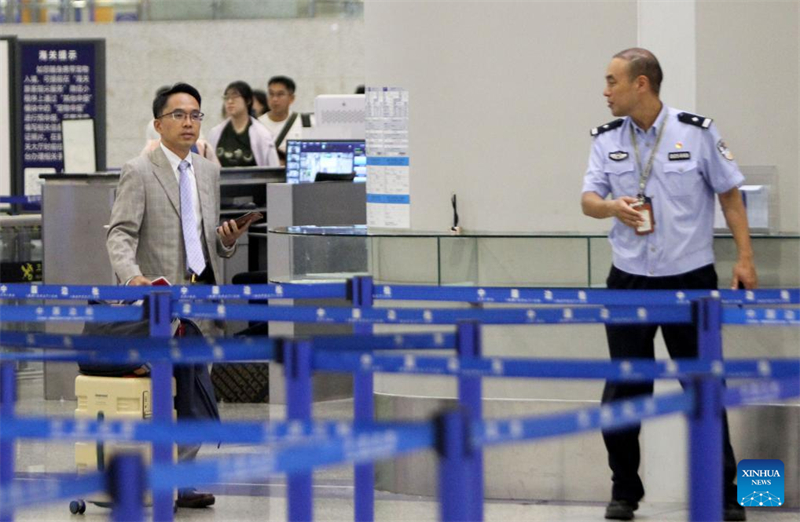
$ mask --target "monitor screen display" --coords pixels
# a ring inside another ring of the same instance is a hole
[[[367,167],[365,140],[287,140],[286,183],[305,183],[317,181],[330,181],[340,179],[344,181],[365,182]]]

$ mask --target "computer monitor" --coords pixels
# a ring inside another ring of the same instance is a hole
[[[319,181],[344,181],[365,182],[367,167],[365,140],[287,140],[286,183],[305,183]]]

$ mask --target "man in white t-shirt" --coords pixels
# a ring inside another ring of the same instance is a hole
[[[291,78],[284,76],[274,76],[268,82],[267,96],[270,110],[258,119],[270,132],[275,138],[275,144],[277,148],[281,164],[285,166],[286,150],[286,142],[290,139],[302,139],[303,127],[312,127],[313,123],[310,115],[295,113],[291,111],[291,106],[295,99],[296,84]]]

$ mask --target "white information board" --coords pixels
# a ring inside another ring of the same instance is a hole
[[[410,165],[408,132],[409,116],[409,94],[407,89],[390,87],[370,88],[366,91],[366,126],[365,131],[367,154],[367,223],[368,227],[410,229]]]
[[[0,196],[6,196],[11,195],[11,182],[12,178],[11,167],[11,132],[12,124],[9,104],[11,86],[9,80],[11,76],[11,68],[13,64],[9,63],[9,47],[11,42],[8,40],[0,40]]]
[[[95,148],[95,136],[94,119],[77,119],[75,120],[65,120],[61,121],[63,145],[64,165],[64,173],[96,173]]]

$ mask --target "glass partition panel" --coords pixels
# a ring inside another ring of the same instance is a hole
[[[291,258],[292,262],[290,271],[292,280],[314,279],[319,280],[345,279],[354,275],[365,275],[369,273],[368,258],[368,241],[363,237],[309,236],[293,236],[290,242]]]
[[[437,238],[419,237],[371,237],[371,272],[376,282],[383,282],[417,284],[439,284],[439,258]]]
[[[454,236],[430,232],[373,232],[362,226],[349,227],[294,227],[272,230],[268,233],[287,238],[292,262],[291,276],[295,278],[346,277],[356,274],[370,273],[377,282],[450,285],[552,287],[588,287],[603,288],[612,262],[611,247],[606,236],[595,234],[532,234],[472,233],[468,235]],[[793,234],[752,237],[761,288],[800,287],[800,236]],[[713,240],[721,289],[729,286],[731,270],[738,256],[731,236],[718,236]]]
[[[553,238],[541,237],[515,238],[499,238],[486,237],[478,239],[478,285],[505,286],[511,285],[541,287],[584,287],[588,285],[588,246],[585,238],[575,237],[570,238],[564,237]]]
[[[753,237],[752,242],[759,282],[759,286],[763,288],[784,288],[800,286],[800,238],[794,237],[768,236],[764,237]],[[719,277],[719,284],[721,288],[728,288],[731,282],[732,270],[738,256],[734,240],[730,237],[716,237],[714,245],[717,273]]]
[[[589,243],[590,287],[603,288],[606,286],[606,281],[612,262],[612,257],[611,246],[606,236],[599,237],[589,237]]]

